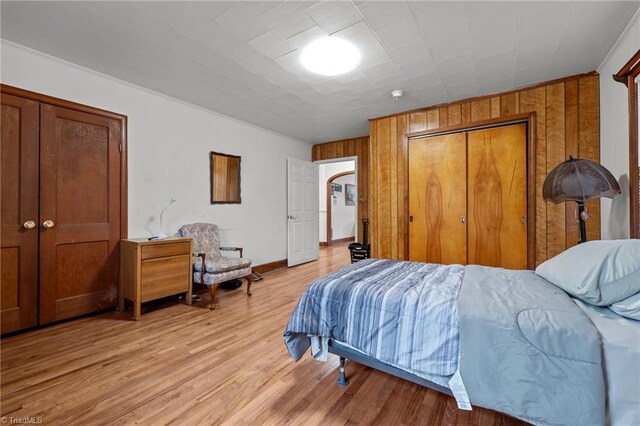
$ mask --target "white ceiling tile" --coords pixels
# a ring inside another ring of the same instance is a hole
[[[234,3],[230,1],[189,1],[188,4],[193,8],[199,11],[209,18],[214,20],[229,11],[234,5]]]
[[[451,39],[445,44],[438,44],[429,46],[434,60],[436,64],[442,63],[452,59],[463,57],[473,59],[474,53],[474,48],[473,43],[470,38],[462,38],[460,39]]]
[[[207,40],[206,45],[214,50],[221,55],[237,62],[241,62],[255,54],[255,50],[247,44],[237,39],[230,35],[225,35],[212,40]]]
[[[411,3],[415,17],[426,39],[427,44],[430,46],[438,44],[441,45],[452,39],[456,40],[465,38],[469,38],[469,31],[466,21],[466,15],[463,2],[427,2],[413,1]]]
[[[376,29],[375,33],[382,44],[388,51],[408,44],[417,40],[422,40],[422,34],[414,19],[412,17],[407,19],[395,22],[383,27]]]
[[[410,79],[417,78],[436,71],[436,69],[433,63],[430,59],[425,59],[427,60],[423,60],[407,64],[400,67],[405,76]]]
[[[389,60],[389,56],[387,52],[377,39],[365,22],[362,21],[334,34],[334,36],[346,39],[352,43],[360,50],[361,58],[360,67],[365,68],[376,65]]]
[[[464,85],[464,84],[469,82],[471,76],[464,70],[458,70],[458,72],[446,74],[442,75],[442,79],[444,83],[445,87],[454,86]]]
[[[188,4],[181,2],[151,1],[144,1],[142,2],[131,2],[130,5],[144,12],[144,18],[147,18],[167,24],[171,24],[176,20],[190,8]]]
[[[291,3],[283,2],[260,15],[259,18],[267,25],[271,28],[277,31],[286,38],[291,37],[308,29],[315,26],[315,22],[295,4]]]
[[[305,11],[326,33],[331,34],[340,31],[362,20],[362,16],[351,1],[323,1],[305,9]]]
[[[86,9],[91,13],[98,14],[114,24],[124,26],[134,24],[144,16],[145,12],[135,7],[130,2],[118,2],[101,1],[92,3],[90,7],[86,7],[86,3],[82,2],[76,2],[74,6]]]
[[[271,83],[281,87],[284,85],[289,84],[293,80],[295,80],[295,76],[283,69],[279,69],[279,70],[268,73],[263,75],[263,78]]]
[[[316,25],[293,36],[286,39],[297,49],[304,49],[307,45],[313,41],[327,36],[326,32]]]
[[[290,3],[295,4],[300,8],[304,10],[313,6],[320,2],[322,0],[285,0],[285,1]]]
[[[474,63],[471,57],[458,57],[457,58],[453,58],[438,64],[436,66],[439,72],[443,77],[443,79],[450,74],[456,74],[460,72],[464,72],[468,74],[470,78],[473,78],[475,71]]]
[[[267,32],[270,28],[259,20],[256,16],[247,12],[241,8],[236,6],[231,9],[222,15],[216,18],[216,22],[220,24],[223,28],[236,37],[244,41],[249,41]]]
[[[546,13],[547,10],[554,8],[567,2],[561,1],[524,1],[518,2],[518,6],[521,16],[525,17],[533,14],[537,14]]]
[[[245,69],[257,75],[261,75],[280,70],[281,68],[278,64],[268,58],[260,53],[254,51],[253,54],[247,56],[235,61],[239,64]]]
[[[335,80],[327,80],[327,81],[311,84],[312,88],[322,94],[328,95],[329,94],[334,94],[339,92],[343,90],[343,85]]]
[[[502,68],[506,67],[513,68],[515,61],[515,51],[504,53],[478,59],[477,57],[474,63],[474,67],[477,72],[491,72],[491,70],[496,69]]]
[[[408,44],[391,50],[389,50],[389,54],[396,63],[401,66],[410,64],[416,62],[429,60],[433,63],[430,52],[425,43],[421,39]],[[433,67],[435,70],[435,65]]]
[[[248,42],[249,44],[269,58],[273,59],[286,54],[296,49],[284,38],[284,37],[274,30],[270,30]]]
[[[416,78],[411,80],[411,85],[406,89],[412,92],[417,89],[426,90],[438,90],[445,91],[444,84],[440,76],[437,72],[431,72],[433,73],[424,74]]]
[[[548,76],[550,72],[548,65],[544,63],[540,63],[535,66],[525,69],[516,70],[514,74],[514,85],[521,86],[529,84],[533,84],[541,82],[546,81]]]
[[[515,69],[525,69],[534,67],[539,66],[542,64],[548,64],[553,62],[556,56],[554,51],[547,50],[541,49],[543,50],[536,50],[520,51],[516,54],[514,66]]]
[[[403,21],[409,19],[413,19],[413,14],[407,1],[373,1],[360,4],[357,7],[371,28],[375,30],[389,25],[399,21]]]
[[[473,44],[474,54],[475,58],[483,58],[506,52],[511,52],[515,50],[518,33],[518,7],[516,3],[497,2],[493,3],[477,2],[466,3],[466,13],[470,36]],[[494,24],[498,21],[502,23],[499,26]]]
[[[337,81],[347,86],[352,83],[356,81],[363,80],[368,80],[367,74],[360,69],[361,68],[356,67],[353,71],[334,77]],[[366,83],[371,84],[371,80]]]
[[[370,67],[364,70],[363,71],[370,80],[374,82],[378,82],[390,78],[400,78],[402,74],[401,73],[396,65],[391,61],[387,61],[372,67]]]
[[[225,34],[224,29],[218,24],[195,9],[190,8],[171,24],[172,27],[191,38],[205,42],[219,38]]]
[[[256,16],[261,14],[277,6],[283,2],[281,1],[267,1],[263,0],[259,1],[248,1],[244,0],[238,4],[244,9]]]

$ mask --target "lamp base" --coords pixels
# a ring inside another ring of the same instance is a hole
[[[579,215],[580,234],[581,238],[579,243],[583,243],[587,242],[586,225],[586,223],[583,217],[583,212],[584,214],[585,208],[584,203],[578,202]]]
[[[162,240],[168,238],[168,235],[164,233],[160,233],[160,234],[155,235],[149,238],[149,241],[154,240]]]

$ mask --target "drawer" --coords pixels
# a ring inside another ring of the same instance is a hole
[[[191,268],[191,255],[183,255],[181,256],[176,256],[145,260],[141,264],[141,301],[143,302],[183,292],[189,291]]]
[[[162,244],[156,244],[143,246],[141,250],[141,256],[142,260],[149,259],[180,255],[190,255],[190,242],[186,241],[181,241],[179,242],[174,242]]]

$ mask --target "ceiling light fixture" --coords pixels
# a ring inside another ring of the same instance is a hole
[[[302,52],[301,61],[304,66],[312,72],[326,76],[333,76],[343,74],[352,70],[357,66],[360,61],[361,56],[359,50],[351,43],[343,39],[335,37],[328,37],[316,40],[307,45]]]
[[[404,93],[403,90],[395,90],[391,92],[391,94],[394,99],[394,100],[398,100],[399,98],[403,96]]]

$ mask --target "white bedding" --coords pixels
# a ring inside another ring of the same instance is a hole
[[[599,331],[602,341],[605,370],[605,379],[607,394],[607,423],[616,426],[640,425],[640,321],[629,320],[618,315],[606,307],[597,307],[586,304],[580,300],[574,299],[576,303],[588,316]]]

